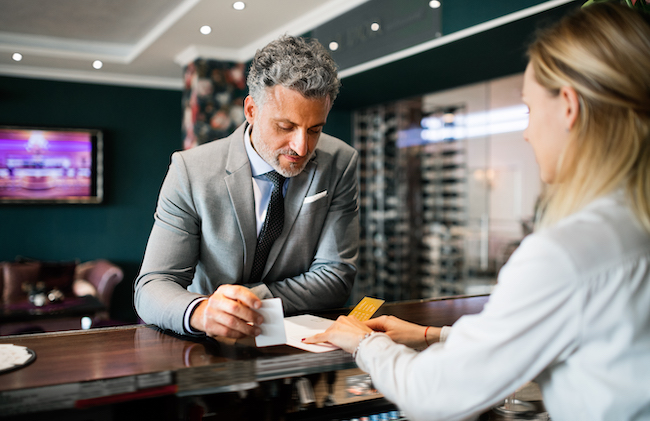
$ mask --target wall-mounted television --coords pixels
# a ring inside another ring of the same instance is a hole
[[[69,128],[71,129],[10,126],[0,126],[0,203],[79,203],[91,204],[100,203],[103,198],[103,143],[101,130]]]

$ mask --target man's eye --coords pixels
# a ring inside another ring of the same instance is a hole
[[[323,129],[319,127],[319,128],[310,129],[310,132],[313,134],[319,134],[322,130]]]
[[[285,131],[291,131],[292,129],[292,127],[280,126],[278,126],[280,130]]]

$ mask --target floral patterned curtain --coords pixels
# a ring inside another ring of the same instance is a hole
[[[183,115],[182,129],[183,149],[188,149],[201,144],[228,136],[244,121],[243,102],[247,94],[245,67],[244,63],[227,62],[199,59],[185,67],[184,75],[184,88],[182,101]]]

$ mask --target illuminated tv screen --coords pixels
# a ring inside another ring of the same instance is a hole
[[[103,169],[102,132],[94,129],[68,129],[0,126],[0,203],[100,203],[103,198]]]

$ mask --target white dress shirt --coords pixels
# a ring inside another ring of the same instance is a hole
[[[266,217],[266,213],[273,188],[273,183],[264,175],[275,169],[261,157],[253,147],[250,137],[250,131],[252,126],[248,126],[245,132],[245,137],[244,142],[251,167],[255,205],[255,211],[257,227],[257,235],[259,236],[262,226]],[[286,195],[287,187],[290,179],[286,179],[283,185],[283,196]]]
[[[358,365],[370,374],[377,389],[404,410],[410,420],[469,420],[499,403],[524,384],[535,379],[541,387],[545,405],[553,421],[617,421],[650,420],[650,235],[642,228],[626,205],[624,193],[619,191],[599,199],[553,226],[528,236],[500,272],[497,285],[481,314],[465,316],[455,323],[446,341],[435,344],[420,353],[394,343],[384,334],[372,335],[360,344],[356,360]]]

